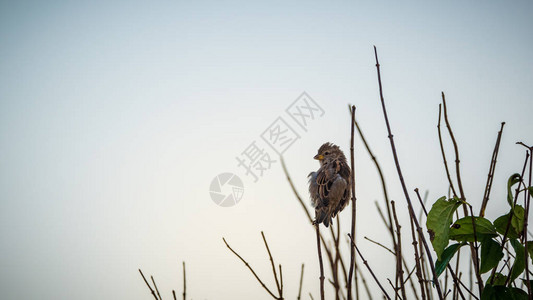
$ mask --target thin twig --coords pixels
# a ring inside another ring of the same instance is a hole
[[[280,263],[279,266],[280,282],[280,289],[279,298],[282,299],[283,299],[283,282],[282,267]]]
[[[278,278],[273,258],[271,253],[267,242],[263,231],[261,231],[261,233],[266,249],[268,253],[272,268],[272,270],[277,288],[278,289],[278,293],[280,298],[282,297],[280,284]]]
[[[254,270],[249,264],[246,260],[245,260],[236,252],[232,249],[226,241],[224,237],[223,240],[229,250],[237,256],[245,265],[252,273],[257,280],[262,286],[274,299],[278,299],[268,288],[261,280],[258,276]]]
[[[442,135],[440,126],[441,122],[441,104],[439,104],[439,112],[437,130],[438,128],[439,145],[440,143],[441,152],[446,173],[449,183],[451,189],[452,189],[454,196],[457,196],[449,170],[447,162],[445,153],[442,139]]]
[[[301,271],[300,281],[299,286],[299,290],[297,300],[300,300],[301,298],[302,285],[303,281],[304,271],[304,264],[302,264]]]
[[[392,217],[389,198],[385,181],[384,176],[377,158],[371,150],[369,144],[368,144],[364,135],[356,119],[354,119],[355,126],[364,145],[369,155],[374,163],[379,175],[381,183],[384,196],[385,204],[387,211],[388,223],[386,222],[389,231],[392,239],[394,249],[396,246],[396,236],[395,238],[392,222]]]
[[[379,88],[380,92],[380,97],[385,120],[389,138],[397,171],[408,206],[410,212],[414,217],[414,210],[410,198],[402,173],[400,166],[399,161],[394,142],[393,136],[388,119],[383,94],[380,71],[380,67],[377,54],[377,50],[374,45],[374,50],[375,54]],[[414,220],[415,224],[423,242],[426,249],[426,253],[428,253],[428,259],[430,262],[430,266],[433,274],[435,287],[439,296],[439,299],[443,299],[443,296],[439,282],[438,282],[434,266],[433,260],[430,254],[430,251],[417,219],[415,217]]]
[[[174,289],[173,291],[172,289],[173,299],[176,300],[177,300],[176,294]]]
[[[420,259],[417,246],[418,242],[416,238],[415,230],[412,215],[410,218],[411,231],[412,239],[412,244],[414,249],[415,263],[416,274],[418,281],[420,285],[421,293],[422,300],[426,300],[426,295],[423,283],[422,269],[420,263]]]
[[[153,295],[156,300],[158,300],[158,298],[155,292],[150,285],[146,279],[144,275],[141,270],[140,268],[139,271],[144,281],[150,290],[152,295]]]
[[[457,142],[456,141],[448,119],[446,102],[444,92],[441,92],[443,102],[444,118],[454,149],[455,153],[455,157],[456,171],[457,182],[459,189],[461,200],[465,201],[466,200],[463,189],[462,185],[460,169],[460,162]]]
[[[480,210],[479,216],[484,217],[486,207],[488,202],[494,176],[498,153],[499,153],[499,148],[504,125],[506,124],[502,121],[500,130],[498,133],[495,146],[493,152],[489,169],[483,200]]]
[[[151,279],[153,283],[158,296],[159,300],[162,300],[161,296],[158,289],[154,279],[152,275],[151,278]]]
[[[373,299],[369,288],[364,277],[360,268],[357,268],[355,271],[357,272],[361,279],[364,287],[367,294],[367,299],[371,300]]]
[[[395,299],[398,299],[403,300],[401,296],[399,295],[398,291],[399,289],[395,287],[395,286],[388,277],[387,280],[394,291],[395,293]]]
[[[382,291],[384,295],[387,299],[391,300],[390,296],[387,293],[381,284],[365,259],[353,241],[353,239],[351,235],[349,233],[348,235],[350,238],[352,246],[353,247],[355,248],[359,256],[371,274],[375,281],[378,285]]]
[[[464,192],[461,178],[460,165],[460,160],[459,155],[458,146],[448,119],[447,108],[445,96],[444,92],[441,92],[443,104],[444,115],[444,119],[454,148],[457,183],[459,188],[460,196],[460,200],[462,200],[463,204],[462,206],[465,217],[469,216],[466,202],[466,198]],[[470,242],[469,244],[472,255],[473,258],[477,258],[474,261],[474,272],[476,276],[479,292],[481,296],[483,289],[483,283],[479,269],[479,264],[476,246]]]
[[[186,300],[186,274],[185,263],[183,260],[182,264],[183,268],[183,300]]]
[[[533,297],[529,274],[529,257],[527,232],[529,211],[530,206],[531,192],[529,189],[526,189],[524,202],[525,208],[524,224],[522,234],[524,241],[525,250],[524,253],[525,258],[526,280],[526,287],[527,285],[529,299],[532,299]],[[529,176],[528,187],[532,187],[532,179],[533,159],[530,159],[529,164]],[[529,154],[533,153],[533,147],[528,147]],[[525,144],[518,142],[525,146]]]
[[[400,289],[403,299],[407,299],[406,297],[405,288],[403,282],[403,273],[404,273],[402,264],[402,260],[401,237],[401,227],[398,220],[396,212],[395,202],[391,200],[391,205],[395,224],[396,228],[397,240],[397,246],[395,251],[396,255],[396,289]],[[398,283],[400,285],[398,288]]]
[[[355,106],[352,105],[351,110],[351,140],[350,147],[351,169],[351,173],[350,175],[351,179],[352,209],[351,232],[351,236],[355,237],[356,210],[355,182],[355,178],[354,173],[355,173],[354,166],[354,132],[355,110]],[[351,290],[353,273],[356,262],[355,257],[355,251],[353,247],[350,247],[350,263],[348,277],[347,290],[347,294],[348,300],[352,300],[352,292]],[[355,239],[354,244],[355,246]]]
[[[365,239],[383,248],[389,252],[393,255],[396,256],[395,252],[390,249],[382,244],[369,238],[365,236],[364,239]]]
[[[324,271],[322,257],[321,247],[320,236],[319,228],[319,224],[318,221],[315,225],[316,230],[317,248],[320,270],[320,278],[319,276],[320,284],[320,292],[321,300],[325,300],[324,291]]]

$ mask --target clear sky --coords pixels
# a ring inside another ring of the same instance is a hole
[[[181,294],[181,261],[187,261],[187,291],[193,299],[270,299],[247,270],[223,245],[222,236],[252,264],[270,287],[274,283],[259,231],[264,230],[276,260],[283,265],[286,297],[296,298],[301,262],[306,264],[303,292],[318,296],[318,270],[313,232],[284,178],[278,156],[260,136],[280,116],[301,136],[283,154],[298,191],[307,199],[306,175],[319,166],[312,158],[323,141],[334,142],[349,152],[349,102],[357,105],[357,116],[385,171],[391,198],[402,204],[400,211],[405,215],[406,210],[393,165],[378,97],[372,45],[378,46],[386,101],[408,187],[429,190],[429,202],[447,193],[447,184],[438,146],[436,127],[440,91],[446,92],[451,120],[461,152],[461,160],[468,201],[479,207],[497,131],[502,121],[506,121],[488,218],[498,217],[505,208],[505,178],[520,170],[525,149],[515,145],[516,140],[533,145],[533,56],[533,5],[531,1],[442,1],[438,2],[314,1],[87,1],[1,1],[0,6],[0,299],[151,299],[137,269],[153,275],[167,300],[173,288]],[[388,240],[373,203],[383,197],[376,172],[358,138],[356,148],[358,211],[358,238],[363,252],[383,278],[394,276],[389,253],[362,239],[365,235],[387,244]],[[210,199],[209,188],[213,178],[223,172],[235,173],[244,181],[244,197],[235,207],[219,207]],[[253,141],[276,160],[256,183],[235,160]],[[305,90],[325,112],[302,129],[284,111]],[[347,212],[341,213],[343,228],[349,228]]]

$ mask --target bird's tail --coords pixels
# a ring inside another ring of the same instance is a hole
[[[316,211],[316,218],[314,222],[315,224],[319,224],[322,223],[327,227],[329,227],[329,225],[331,222],[331,218],[329,217],[328,216],[326,211],[321,209]]]

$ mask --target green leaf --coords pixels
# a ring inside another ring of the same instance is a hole
[[[485,273],[498,265],[499,261],[503,258],[504,254],[501,248],[500,244],[492,239],[484,239],[481,244],[481,257],[480,270],[481,274]]]
[[[497,232],[504,236],[505,232],[511,212],[509,213],[501,216],[497,218],[494,222]],[[507,237],[510,239],[515,239],[519,237],[519,235],[516,231],[516,230],[513,226],[509,226],[509,231],[508,229]]]
[[[527,288],[527,280],[525,279],[521,279],[525,287]],[[529,280],[530,286],[531,287],[533,288],[533,280]]]
[[[533,260],[533,241],[528,241],[527,244],[527,250],[529,255],[532,260]]]
[[[448,200],[444,197],[440,197],[433,205],[428,214],[426,224],[432,245],[437,255],[438,259],[441,259],[442,254],[449,241],[448,235],[450,230],[450,225],[452,221],[454,211],[461,205],[460,199],[454,198]]]
[[[518,300],[529,300],[527,292],[518,288],[510,288],[511,294],[511,299]]]
[[[512,186],[520,181],[521,177],[520,174],[516,173],[509,177],[507,187],[508,194],[507,196],[507,200],[510,206],[513,207],[513,200],[514,198],[512,192]]]
[[[520,233],[517,235],[521,236],[521,234],[519,234],[523,231],[524,223],[524,219],[525,211],[523,207],[519,205],[517,205],[512,209],[513,213],[513,217],[511,221],[511,224],[517,233]]]
[[[474,242],[474,233],[472,221],[472,217],[468,216],[460,219],[455,222],[451,227],[449,233],[449,238],[454,240],[461,241]],[[488,220],[484,218],[480,217],[474,217],[476,229],[476,235],[477,241],[481,241],[486,238],[491,238],[497,236],[497,232],[495,226]]]
[[[497,285],[493,286],[488,283],[484,288],[483,292],[481,296],[481,300],[498,300],[502,299],[511,300],[528,300],[528,294],[524,291],[518,288],[511,288],[503,286]]]
[[[458,243],[451,245],[444,250],[442,254],[441,259],[438,259],[435,264],[435,269],[437,277],[438,277],[443,273],[452,257],[454,256],[457,251],[463,244],[461,243]]]
[[[512,282],[524,271],[525,267],[525,249],[523,245],[516,239],[513,239],[509,241],[513,247],[515,251],[515,260],[513,264],[510,276],[510,282]]]
[[[494,279],[493,286],[504,285],[505,285],[505,283],[507,278],[508,277],[502,274],[497,272],[497,273],[494,274]],[[489,277],[486,282],[486,283],[484,284],[489,285],[492,277]]]

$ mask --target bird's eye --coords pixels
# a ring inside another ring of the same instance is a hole
[[[323,154],[328,155],[329,155],[329,151],[327,151]]]

